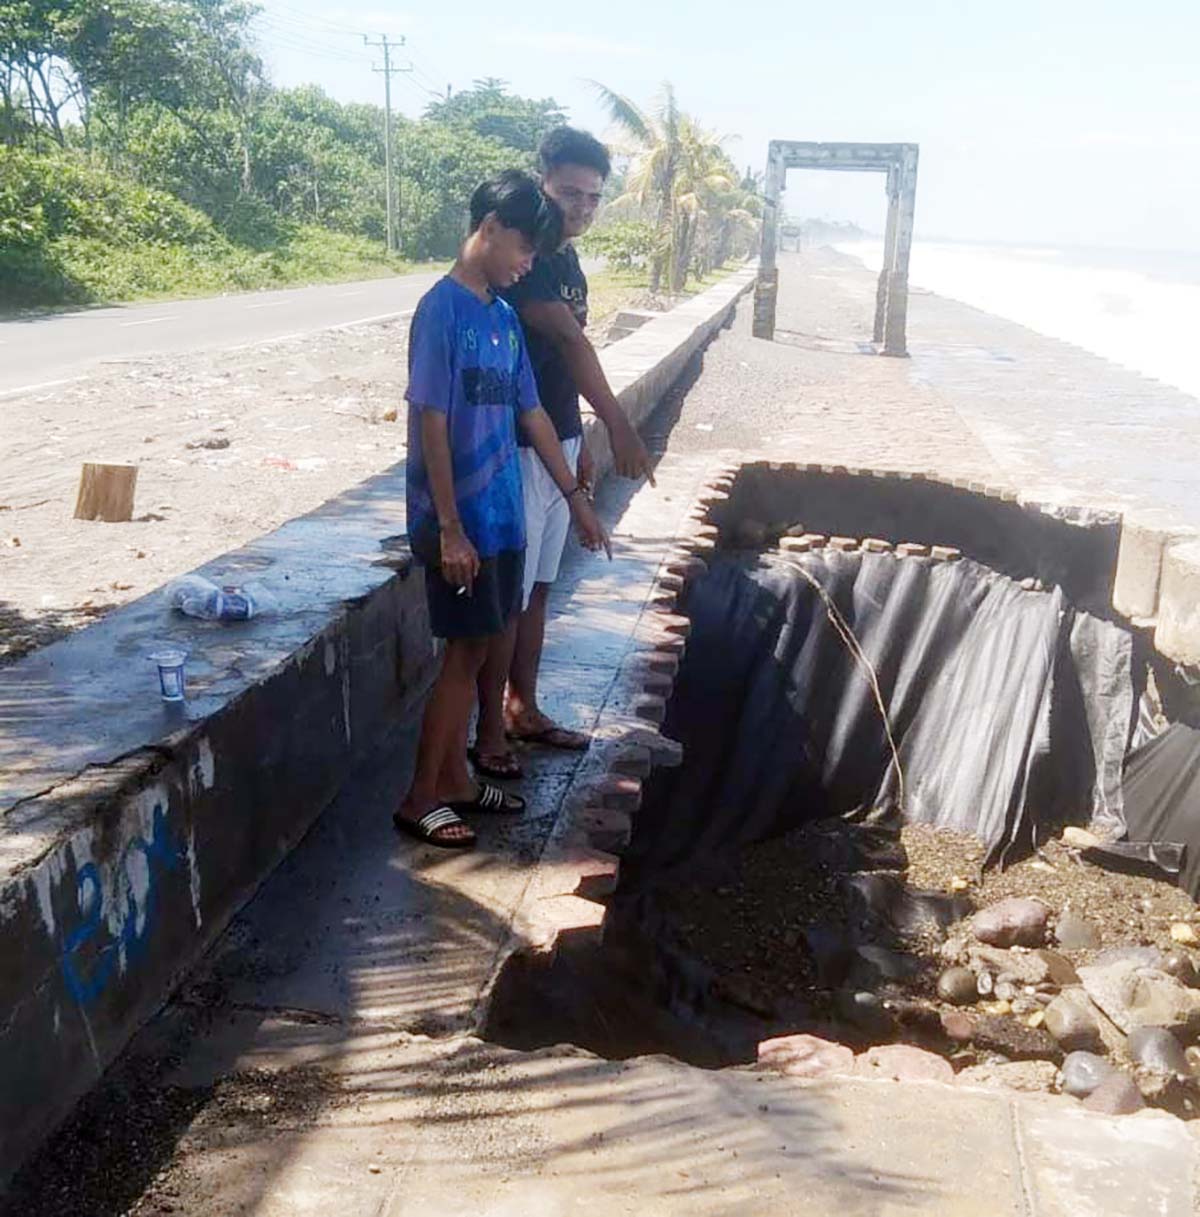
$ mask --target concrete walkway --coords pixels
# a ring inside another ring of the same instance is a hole
[[[69,1137],[38,1164],[40,1192],[19,1199],[24,1216],[66,1211],[364,1217],[548,1217],[583,1212],[656,1214],[822,1214],[1068,1217],[1193,1214],[1197,1146],[1188,1126],[1157,1112],[1117,1120],[1084,1112],[1073,1100],[944,1086],[845,1079],[806,1083],[742,1069],[705,1072],[661,1057],[610,1063],[568,1047],[522,1055],[479,1040],[488,990],[518,927],[537,925],[538,907],[580,897],[545,889],[539,864],[564,807],[603,764],[603,744],[586,757],[529,754],[528,817],[484,824],[476,853],[452,857],[396,839],[388,816],[409,774],[413,740],[399,736],[354,780],[242,915],[162,1017],[142,1035],[90,1118],[106,1128],[105,1209],[82,1206],[79,1164]],[[870,276],[830,264],[801,281],[802,266],[785,266],[780,322],[794,336],[768,346],[748,337],[749,304],[707,352],[701,379],[657,413],[648,430],[668,447],[656,490],[608,482],[601,497],[617,543],[612,566],[574,552],[555,595],[544,675],[548,707],[571,726],[600,727],[626,712],[619,675],[656,572],[699,486],[731,452],[1003,476],[997,457],[924,364],[857,357],[850,352]],[[131,1113],[151,1100],[165,1104],[157,1140]],[[926,340],[926,301],[918,297],[911,316],[915,346]],[[964,333],[979,315],[961,308]]]

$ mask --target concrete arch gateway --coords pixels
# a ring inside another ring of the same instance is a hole
[[[887,212],[883,264],[878,283],[873,338],[886,355],[905,356],[909,261],[913,232],[919,147],[913,143],[823,143],[774,140],[769,143],[765,188],[765,206],[759,272],[755,290],[753,336],[768,339],[774,338],[778,281],[776,262],[779,234],[779,201],[789,169],[880,172],[886,174]]]

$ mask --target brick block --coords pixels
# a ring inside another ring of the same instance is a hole
[[[638,778],[609,774],[595,783],[592,787],[595,799],[601,808],[632,814],[640,808],[642,796],[642,783]]]
[[[661,696],[650,694],[644,694],[634,699],[632,709],[636,717],[660,725],[666,718],[666,699]]]

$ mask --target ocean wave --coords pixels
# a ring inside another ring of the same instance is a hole
[[[1200,347],[1195,338],[1196,317],[1200,317],[1200,283],[1166,279],[1129,267],[1130,254],[1121,251],[1122,266],[1107,266],[1081,261],[1078,251],[917,242],[912,249],[909,283],[1019,323],[1048,336],[1068,342],[1200,398]],[[860,260],[876,272],[882,264],[882,241],[839,242],[835,248]]]

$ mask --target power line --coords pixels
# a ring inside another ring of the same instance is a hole
[[[333,46],[302,34],[290,28],[274,25],[269,19],[262,23],[265,31],[269,36],[271,44],[281,46],[287,49],[302,51],[314,56],[361,64],[363,60],[362,52],[356,52],[347,47]]]
[[[314,26],[341,33],[352,35],[356,38],[360,36],[360,30],[331,21],[326,18],[307,13],[283,3],[274,3],[266,12],[310,26]]]

